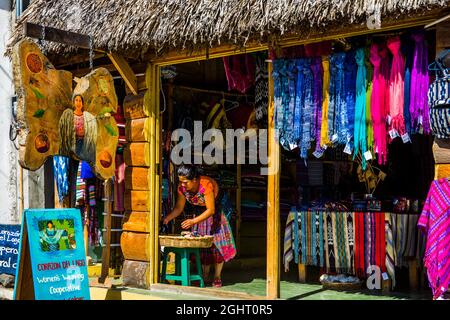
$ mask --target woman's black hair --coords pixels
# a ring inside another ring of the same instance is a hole
[[[80,94],[75,94],[72,99],[72,102],[74,102],[76,97],[80,97],[84,107],[84,99],[82,95]]]
[[[191,180],[199,178],[200,174],[199,171],[196,166],[187,164],[183,164],[177,168],[177,174],[180,178],[180,176],[186,177],[186,179]]]

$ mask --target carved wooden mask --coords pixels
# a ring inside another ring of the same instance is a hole
[[[25,39],[15,45],[13,60],[15,86],[18,97],[19,147],[19,161],[22,167],[34,171],[41,167],[48,156],[57,155],[63,155],[79,160],[87,161],[98,177],[108,179],[114,175],[115,167],[115,156],[118,140],[118,127],[112,115],[117,111],[118,100],[116,95],[112,76],[107,69],[103,68],[96,69],[80,79],[75,77],[76,87],[72,89],[73,76],[70,71],[56,70],[34,42]]]

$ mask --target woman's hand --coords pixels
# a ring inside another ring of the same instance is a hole
[[[172,220],[167,216],[166,216],[163,221],[163,224],[166,225]]]
[[[181,225],[183,229],[188,229],[190,228],[195,224],[194,219],[186,219],[188,220],[184,220]]]

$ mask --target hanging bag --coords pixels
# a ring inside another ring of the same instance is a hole
[[[434,63],[436,74],[436,80],[430,84],[428,92],[428,101],[430,109],[430,114],[431,130],[436,137],[443,139],[450,138],[450,69],[443,63],[444,59],[450,52],[450,50],[446,50],[440,54]]]

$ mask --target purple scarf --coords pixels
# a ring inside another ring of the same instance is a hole
[[[315,150],[317,151],[321,150],[320,141],[321,136],[322,114],[322,85],[323,79],[322,59],[321,57],[317,58],[312,58],[311,69],[313,73],[314,84],[313,93],[313,122],[312,120],[314,130],[311,131],[314,136],[315,137],[311,137],[316,140],[316,146]]]
[[[410,105],[411,121],[414,129],[420,127],[420,117],[422,120],[423,131],[425,135],[430,133],[429,110],[427,97],[427,93],[429,84],[428,67],[428,55],[427,46],[425,40],[425,36],[424,32],[417,32],[412,35],[413,40],[415,41],[415,45],[413,65],[411,75],[410,100]]]

